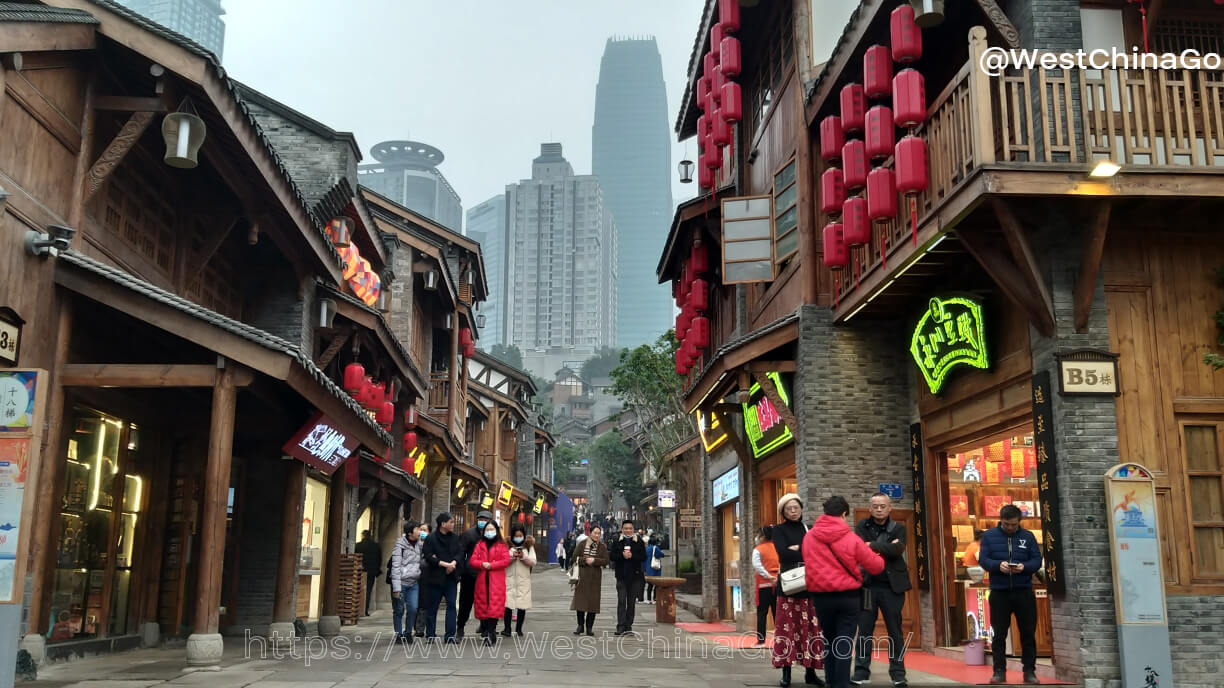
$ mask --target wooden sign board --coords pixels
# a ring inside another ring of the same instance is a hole
[[[1118,381],[1118,355],[1090,348],[1055,354],[1059,367],[1060,394],[1065,396],[1080,395],[1120,396],[1120,387]]]

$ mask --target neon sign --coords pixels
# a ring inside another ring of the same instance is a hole
[[[499,493],[497,498],[498,502],[505,506],[509,506],[511,504],[511,500],[514,487],[509,483],[503,480],[500,485]]]
[[[696,414],[699,431],[705,451],[710,452],[725,443],[727,439],[726,433],[719,428],[719,421],[713,414],[706,416],[700,409],[696,409]]]
[[[964,297],[954,297],[948,299],[932,298],[926,311],[914,331],[911,342],[911,352],[932,394],[938,394],[943,387],[951,370],[961,364],[983,369],[989,368],[986,348],[982,305],[978,302]]]
[[[754,383],[750,389],[750,401],[743,404],[745,430],[754,456],[758,459],[786,444],[793,439],[792,430],[786,426],[774,405],[764,393],[759,383]],[[778,372],[772,372],[767,375],[774,384],[783,403],[790,405],[790,400]]]
[[[286,454],[292,456],[325,473],[329,476],[356,451],[359,441],[355,438],[340,430],[335,422],[321,413],[316,413],[281,449]]]

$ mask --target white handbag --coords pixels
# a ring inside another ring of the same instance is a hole
[[[780,573],[779,578],[783,594],[790,596],[807,591],[806,584],[805,566],[800,566]]]

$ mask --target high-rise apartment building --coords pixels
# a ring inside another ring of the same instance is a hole
[[[215,54],[219,61],[222,56],[225,34],[225,25],[221,18],[225,13],[220,0],[120,0],[122,4],[148,19],[189,38]]]
[[[591,175],[575,175],[571,164],[563,157],[561,143],[545,143],[533,162],[531,178],[507,186],[505,200],[507,207],[507,307],[505,318],[506,343],[517,346],[523,353],[525,368],[549,380],[565,361],[586,359],[604,346],[614,346],[617,308],[617,236],[612,214],[606,205],[599,180]]]
[[[656,264],[667,236],[674,209],[671,192],[671,155],[666,94],[660,55],[654,39],[615,39],[608,39],[601,63],[592,133],[592,172],[599,180],[606,202],[616,220],[619,247],[633,249],[621,251],[618,261],[618,318],[616,346],[630,348],[653,341],[673,325],[670,287],[657,284]]]
[[[506,273],[506,198],[504,194],[500,194],[471,208],[466,213],[466,235],[480,243],[484,262],[489,294],[488,298],[481,306],[480,314],[485,316],[484,327],[479,330],[479,347],[487,351],[497,344],[504,344],[505,336],[503,331],[508,293],[505,277]]]
[[[420,142],[404,140],[383,141],[371,148],[371,154],[377,162],[358,166],[359,183],[387,197],[405,207],[434,221],[455,232],[462,231],[463,209],[460,197],[437,167],[444,159],[443,153],[436,147]]]

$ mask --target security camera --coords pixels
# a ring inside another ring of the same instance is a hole
[[[46,233],[28,229],[25,239],[25,247],[28,254],[34,256],[47,256],[56,257],[59,251],[69,249],[76,230],[70,227],[59,225],[50,225]]]
[[[48,231],[56,248],[60,250],[65,250],[69,249],[77,231],[75,228],[62,225],[57,225],[53,224],[48,226]]]

